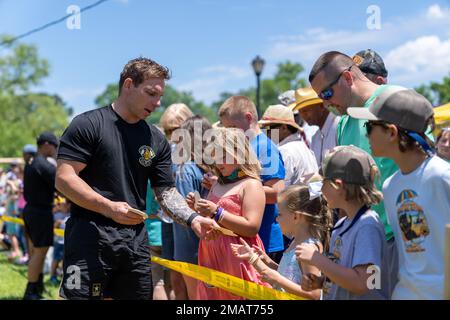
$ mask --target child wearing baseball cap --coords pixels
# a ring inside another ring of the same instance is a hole
[[[312,275],[303,275],[301,287],[305,290],[311,290],[323,286],[324,299],[333,300],[348,300],[389,299],[391,291],[387,247],[383,225],[375,211],[371,210],[370,206],[381,201],[382,196],[373,183],[379,175],[378,169],[372,157],[364,151],[354,146],[340,146],[333,149],[328,153],[323,162],[323,181],[322,192],[330,208],[337,208],[346,211],[346,216],[340,219],[333,228],[328,256],[318,254],[311,245],[305,244],[297,245],[296,254],[298,260],[314,265],[325,275],[327,279],[321,279]]]
[[[349,108],[348,112],[351,117],[367,120],[366,127],[372,150],[374,156],[387,157],[393,159],[399,168],[383,185],[383,191],[386,211],[395,236],[399,257],[399,280],[392,294],[392,299],[443,299],[444,287],[445,224],[450,222],[450,164],[435,155],[433,143],[426,137],[425,132],[433,117],[433,109],[431,103],[423,96],[412,90],[391,88],[382,93],[369,108]]]

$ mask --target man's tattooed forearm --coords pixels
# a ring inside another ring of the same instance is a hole
[[[189,208],[184,198],[178,192],[175,187],[156,187],[153,188],[156,197],[163,211],[170,216],[173,220],[182,225],[187,226],[187,222],[189,218],[194,212],[193,210]]]

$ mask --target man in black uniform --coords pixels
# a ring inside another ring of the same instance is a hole
[[[56,188],[73,202],[71,216],[66,225],[65,234],[64,274],[60,293],[61,297],[68,299],[151,299],[152,293],[148,236],[142,217],[128,210],[133,207],[144,211],[148,178],[162,208],[177,222],[191,227],[199,236],[205,236],[210,227],[218,227],[212,219],[201,217],[191,210],[175,189],[171,171],[171,149],[166,139],[156,127],[144,121],[160,104],[166,80],[170,78],[168,69],[149,59],[139,58],[127,62],[120,76],[118,99],[111,105],[84,113],[74,118],[62,136],[58,156]]]
[[[41,299],[44,288],[43,285],[43,266],[49,246],[53,246],[53,217],[52,210],[55,188],[54,189],[56,168],[47,159],[47,157],[55,157],[58,144],[58,139],[51,132],[44,132],[38,137],[37,141],[38,149],[37,154],[26,163],[24,171],[24,196],[27,203],[23,212],[23,216],[25,224],[25,228],[30,240],[29,247],[28,278],[28,282],[23,299]]]

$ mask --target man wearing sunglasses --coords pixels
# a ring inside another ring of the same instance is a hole
[[[351,118],[347,115],[347,108],[368,108],[375,99],[379,96],[388,88],[395,86],[385,85],[379,85],[371,81],[359,67],[362,62],[359,58],[355,60],[340,52],[332,51],[324,54],[315,62],[309,76],[309,80],[313,88],[324,102],[326,106],[333,105],[343,115],[337,127],[337,145],[353,145],[362,149],[372,155],[372,154],[366,130],[364,126],[365,121]],[[393,270],[391,281],[394,286],[397,281],[398,257],[395,245],[393,232],[391,227],[388,222],[383,202],[372,207],[378,214],[384,226],[386,239],[388,243],[388,253],[391,261],[390,270]],[[377,189],[381,190],[382,183],[390,176],[398,170],[397,166],[391,159],[375,157],[373,157],[381,173],[381,179],[376,185]]]

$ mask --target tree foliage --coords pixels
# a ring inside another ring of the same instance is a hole
[[[45,93],[31,93],[30,89],[41,82],[49,73],[49,65],[48,61],[39,57],[37,48],[31,45],[16,43],[10,45],[0,53],[0,157],[19,156],[24,145],[28,143],[35,143],[37,136],[44,131],[51,131],[60,136],[68,123],[69,109],[58,95],[52,95]],[[1,36],[2,41],[11,37]]]
[[[262,79],[260,86],[260,96],[261,112],[263,113],[269,105],[279,104],[278,96],[284,92],[290,90],[294,90],[301,87],[305,87],[307,85],[307,81],[301,76],[304,70],[303,66],[299,63],[296,63],[289,61],[277,64],[277,70],[273,78]],[[212,104],[212,106],[216,111],[227,98],[233,95],[243,95],[248,97],[256,103],[256,87],[250,87],[250,88],[239,91],[235,93],[225,92],[221,94],[219,99]]]
[[[428,85],[422,85],[415,89],[420,93],[426,97],[432,102],[434,106],[438,106],[450,102],[450,73],[449,76],[444,77],[441,83],[437,82],[432,82]]]

